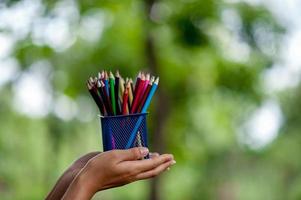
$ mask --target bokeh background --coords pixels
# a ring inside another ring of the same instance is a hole
[[[174,153],[177,163],[169,172],[151,181],[143,181],[99,193],[93,199],[114,200],[148,199],[152,200],[215,199],[226,200],[301,199],[301,100],[300,84],[301,62],[301,1],[295,0],[284,1],[278,0],[150,0],[85,0],[81,1],[69,0],[56,1],[28,0],[19,1],[3,0],[0,4],[0,196],[1,200],[16,199],[43,199],[61,174],[77,157],[91,151],[102,150],[102,145],[97,108],[86,89],[85,80],[102,69],[113,70],[119,69],[123,76],[135,77],[140,69],[160,76],[160,86],[150,109],[149,124],[150,150]]]

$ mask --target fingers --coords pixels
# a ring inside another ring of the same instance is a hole
[[[117,156],[115,157],[118,157],[118,161],[132,161],[137,160],[143,158],[148,155],[149,151],[147,148],[143,147],[135,147],[137,148],[133,148],[126,150],[114,150]]]
[[[153,153],[149,153],[150,158],[154,158],[160,156],[160,154],[156,152],[151,152]]]
[[[173,160],[162,164],[151,170],[144,172],[141,173],[136,176],[136,179],[139,180],[146,179],[154,177],[158,175],[167,169],[172,165],[175,164],[175,161]]]
[[[169,154],[164,154],[162,155],[153,157],[153,158],[142,160],[132,161],[124,162],[124,166],[127,168],[129,168],[136,169],[136,170],[138,173],[151,170],[157,167],[162,164],[173,160],[173,155]]]

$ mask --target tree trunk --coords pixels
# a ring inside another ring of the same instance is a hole
[[[163,130],[166,119],[168,115],[169,106],[167,95],[163,88],[159,87],[157,94],[157,102],[156,106],[154,110],[154,118],[152,119],[153,123],[154,131],[152,134],[153,135],[151,143],[153,144],[151,150],[160,153],[165,152],[165,142],[163,134]],[[145,51],[147,64],[149,68],[154,74],[159,75],[159,70],[158,60],[155,49],[155,40],[151,33],[149,26],[145,28],[146,30]],[[160,178],[158,177],[151,180],[150,189],[149,200],[160,200],[160,191],[161,185]],[[149,23],[147,24],[151,24],[151,20],[150,16],[152,7],[157,0],[145,0],[146,12],[146,16]]]

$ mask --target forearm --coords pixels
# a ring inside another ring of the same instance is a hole
[[[82,171],[78,173],[78,174],[74,179],[70,185],[62,199],[63,200],[89,200],[93,197],[96,192],[96,191],[92,189],[92,188],[89,184],[89,179],[87,176],[83,168],[83,170]]]
[[[99,154],[101,152],[92,152],[83,156],[74,162],[62,175],[57,182],[53,188],[49,193],[46,198],[46,200],[56,200],[61,199],[66,192],[70,185],[78,174],[90,159]]]
[[[78,170],[71,170],[69,169],[62,175],[53,188],[51,192],[47,195],[46,200],[54,200],[61,199],[65,193],[68,188],[70,184],[74,179],[78,173],[80,171]]]

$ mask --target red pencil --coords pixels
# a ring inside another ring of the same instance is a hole
[[[151,78],[150,77],[150,76],[149,72],[146,76],[144,85],[143,92],[144,94],[144,92],[147,88]]]
[[[150,74],[147,74],[143,77],[145,77],[145,81],[143,83],[142,88],[143,86],[141,94],[138,100],[138,102],[143,103],[141,102],[145,92],[147,88],[150,81]],[[139,112],[138,109],[137,112]]]
[[[140,102],[142,94],[145,81],[145,77],[143,73],[141,76],[141,79],[136,92],[134,97],[133,104],[131,108],[131,113],[136,113],[136,111]]]
[[[138,113],[140,113],[142,109],[149,94],[150,90],[152,86],[153,81],[154,83],[155,77],[152,77],[150,81],[149,81],[146,89],[141,99],[139,106],[137,110]]]

